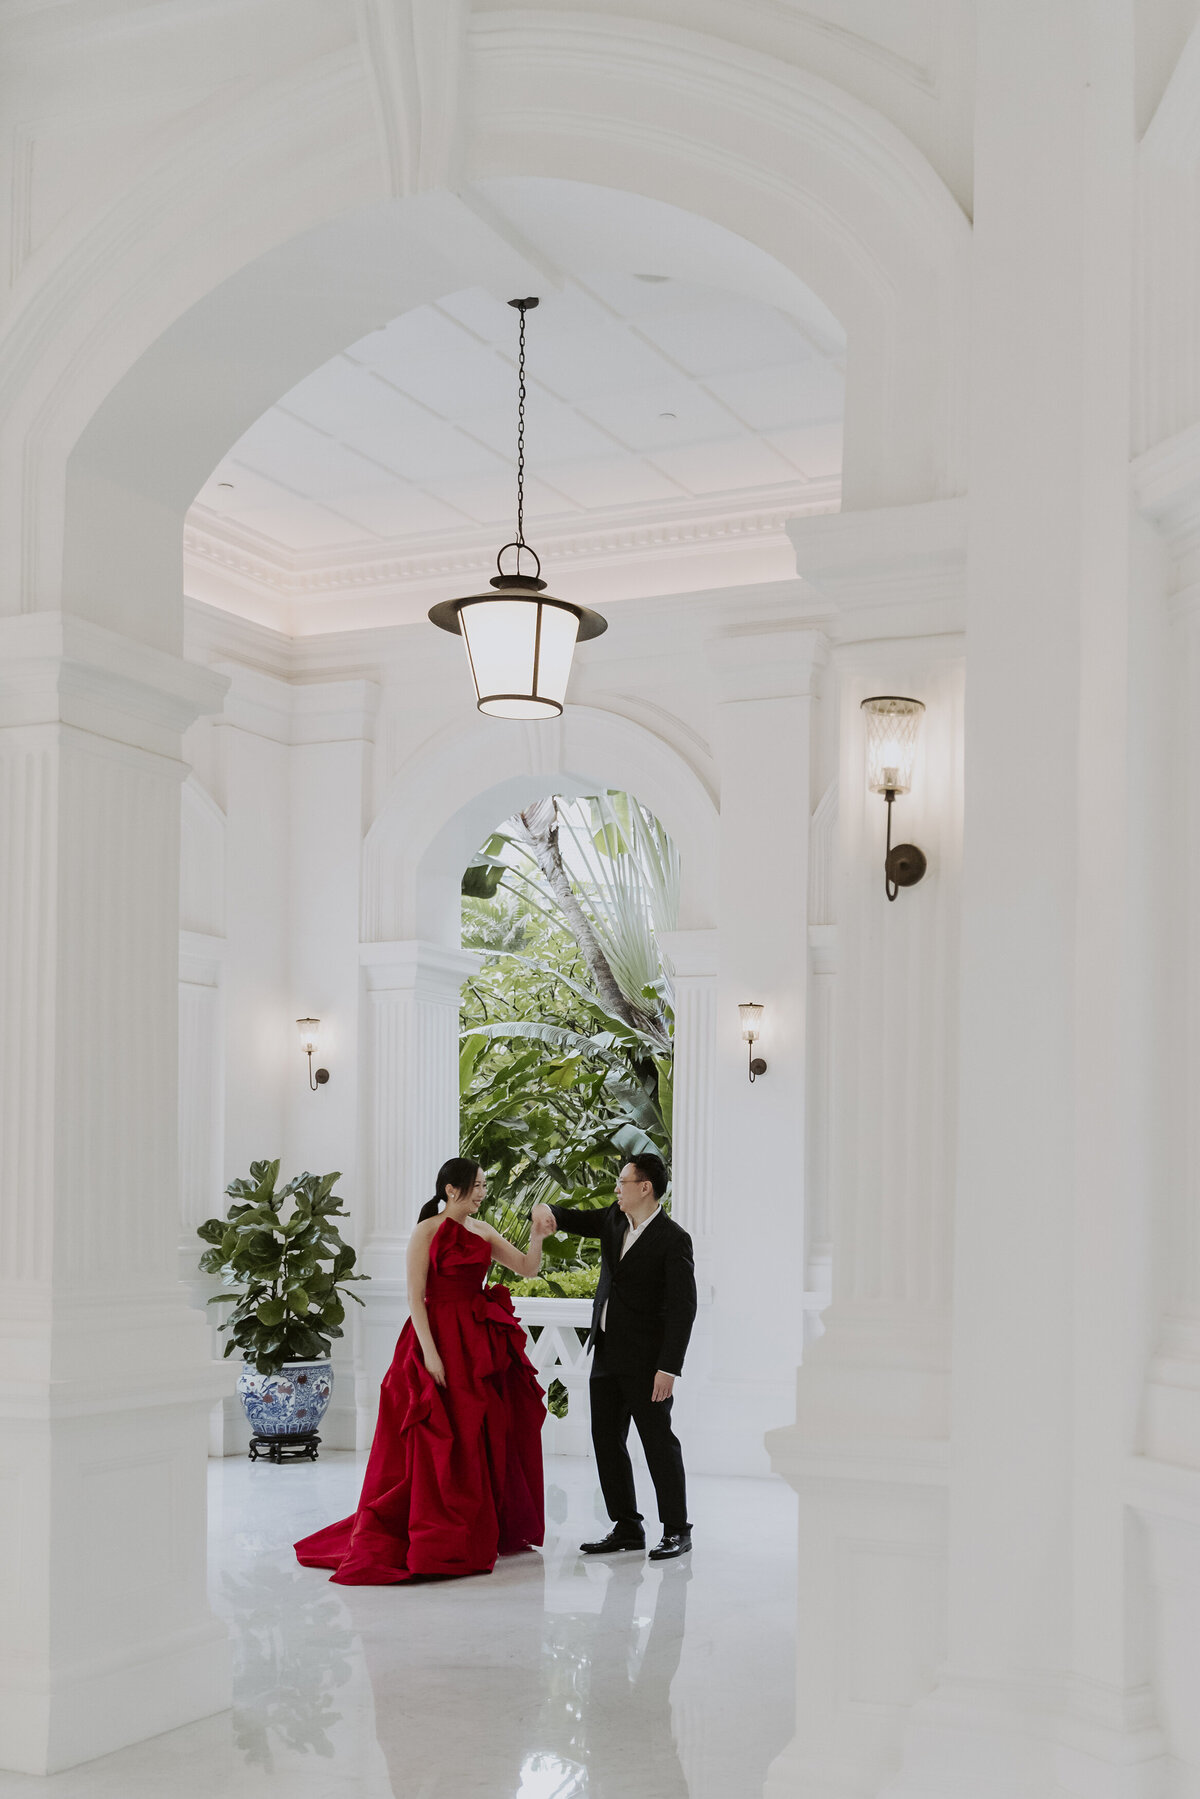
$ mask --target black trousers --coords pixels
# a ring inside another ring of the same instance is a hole
[[[671,1426],[672,1399],[656,1402],[651,1397],[656,1370],[615,1371],[605,1353],[604,1333],[597,1336],[589,1388],[592,1438],[603,1496],[611,1519],[618,1524],[640,1524],[632,1465],[626,1444],[631,1420],[637,1428],[655,1490],[661,1524],[666,1535],[689,1530],[682,1448]]]

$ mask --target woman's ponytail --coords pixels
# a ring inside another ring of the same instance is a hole
[[[453,1157],[446,1161],[438,1172],[435,1197],[423,1205],[418,1215],[418,1223],[435,1216],[441,1211],[444,1202],[446,1186],[450,1186],[460,1193],[468,1192],[473,1186],[481,1165],[472,1159],[463,1157]]]

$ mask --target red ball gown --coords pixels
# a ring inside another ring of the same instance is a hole
[[[430,1329],[445,1368],[446,1386],[441,1389],[429,1375],[411,1319],[405,1324],[381,1390],[378,1420],[357,1513],[295,1543],[301,1564],[334,1569],[332,1580],[344,1584],[392,1584],[420,1576],[459,1576],[490,1572],[497,1558],[544,1542],[543,1472],[540,1434],[545,1417],[544,1395],[525,1352],[525,1336],[504,1286],[481,1284],[491,1258],[487,1240],[445,1217],[431,1241],[426,1300]]]

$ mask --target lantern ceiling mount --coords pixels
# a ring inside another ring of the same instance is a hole
[[[533,296],[508,302],[520,314],[518,400],[516,537],[502,546],[496,558],[497,573],[488,583],[495,592],[441,602],[429,609],[431,623],[463,638],[475,689],[478,710],[492,716],[522,720],[553,718],[562,713],[575,644],[601,635],[608,627],[603,615],[546,594],[539,556],[524,540],[524,443],[526,392],[525,361],[526,314],[540,303]],[[516,551],[515,569],[505,574],[502,560],[509,549]],[[522,551],[532,558],[536,570],[530,576],[521,572]]]

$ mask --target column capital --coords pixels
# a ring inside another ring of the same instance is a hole
[[[66,724],[158,754],[178,756],[181,733],[202,715],[220,711],[229,682],[223,675],[68,613],[43,612],[0,618],[0,728]]]
[[[840,642],[866,639],[921,637],[963,631],[966,590],[967,499],[956,498],[867,511],[817,515],[792,520],[787,528],[796,552],[797,571],[827,614],[829,634]]]
[[[463,980],[479,970],[483,958],[475,952],[453,949],[418,939],[360,943],[359,953],[368,991],[412,992],[419,999],[457,1001]]]
[[[716,978],[718,964],[719,933],[714,929],[664,931],[657,934],[661,948],[672,964],[676,977],[680,979]]]
[[[348,741],[374,741],[381,689],[376,681],[357,679],[295,682],[233,660],[220,660],[211,666],[230,683],[221,723],[290,747]]]
[[[823,630],[806,625],[754,627],[728,630],[713,637],[708,644],[709,661],[716,679],[719,700],[724,703],[809,697],[813,693],[817,671],[827,658],[828,641]]]

